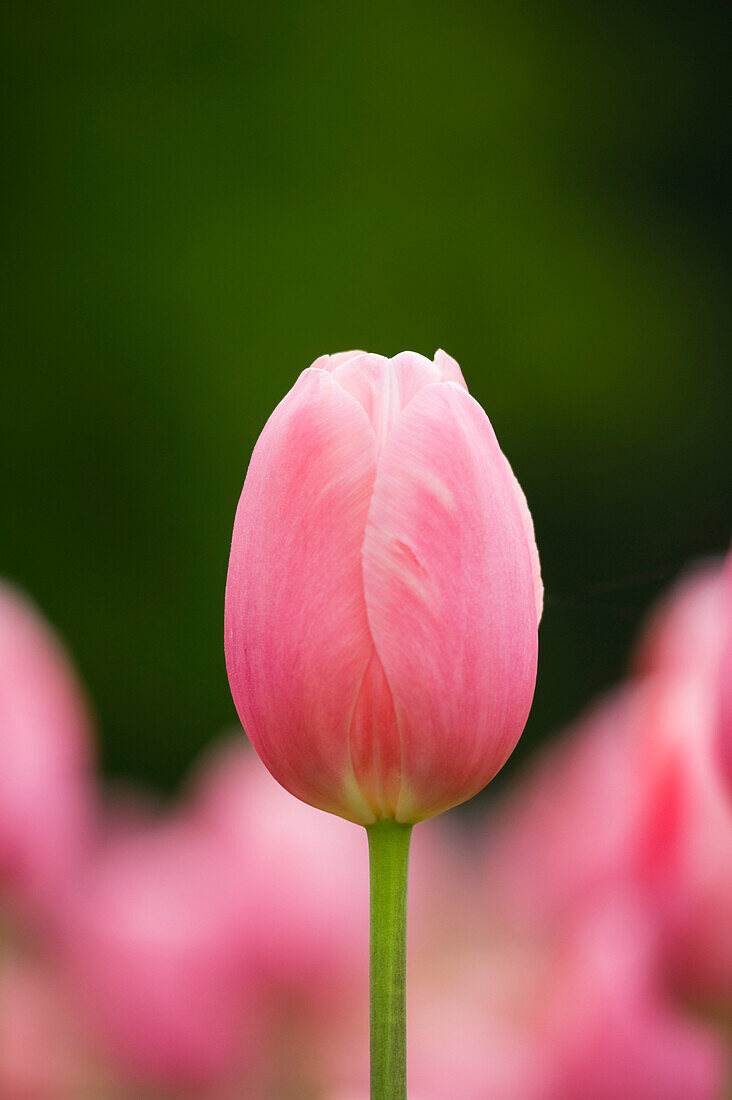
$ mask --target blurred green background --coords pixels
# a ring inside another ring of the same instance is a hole
[[[2,353],[0,401],[1,571],[29,590],[68,641],[96,703],[106,772],[171,788],[206,743],[233,720],[222,655],[222,601],[231,525],[250,451],[267,415],[304,367],[322,352],[360,346],[387,354],[444,347],[460,361],[525,489],[534,514],[548,592],[536,704],[519,758],[621,674],[642,610],[689,558],[725,549],[731,533],[730,207],[731,10],[720,3],[395,3],[159,2],[91,5],[71,1],[61,5],[13,4],[4,18],[1,52],[4,90]]]

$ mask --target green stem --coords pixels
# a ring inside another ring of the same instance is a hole
[[[412,826],[399,824],[392,820],[381,820],[367,827],[370,874],[370,1017],[371,1039],[371,1100],[406,1100],[406,929],[407,883],[409,848]]]

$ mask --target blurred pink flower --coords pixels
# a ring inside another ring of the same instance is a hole
[[[723,558],[715,558],[697,564],[686,571],[649,613],[637,645],[633,662],[635,671],[643,674],[649,672],[700,676],[712,683],[718,678],[720,654],[729,629],[730,611]]]
[[[51,964],[46,960],[5,951],[0,959],[0,1096],[5,1100],[76,1100],[88,1096],[100,1100],[108,1094],[71,1002]]]
[[[351,995],[353,981],[366,981],[368,961],[368,893],[366,837],[344,821],[298,802],[273,781],[263,764],[239,734],[214,749],[195,773],[189,800],[191,814],[213,835],[231,863],[229,874],[243,963],[265,991],[277,997],[306,997],[311,1005],[341,994]]]
[[[725,693],[729,691],[729,668],[725,663],[732,624],[728,572],[720,561],[700,566],[681,580],[650,617],[649,624],[641,638],[637,663],[644,678],[644,711],[639,720],[643,809],[637,846],[646,860],[640,865],[654,905],[665,925],[669,969],[689,994],[732,1003],[732,802],[720,752]]]
[[[605,899],[592,918],[586,918],[559,940],[553,967],[553,981],[547,991],[540,1034],[549,1051],[548,1100],[722,1100],[729,1066],[723,1035],[695,1020],[669,998],[658,966],[654,931],[646,912],[621,897]]]
[[[732,552],[727,559],[725,570],[723,600],[723,615],[726,622],[725,637],[723,641],[720,668],[720,689],[718,719],[718,734],[717,741],[718,757],[731,797],[732,795]]]
[[[664,958],[664,972],[691,994],[731,1003],[732,991],[732,806],[717,758],[721,657],[725,634],[723,573],[717,562],[690,575],[654,612],[640,642],[636,678],[596,707],[546,751],[524,780],[501,801],[487,838],[483,873],[487,910],[498,923],[539,928],[576,919],[618,888],[638,898],[650,915]]]
[[[715,706],[707,686],[698,676],[660,675],[651,679],[644,695],[646,709],[641,728],[645,760],[641,767],[645,786],[637,843],[642,878],[652,905],[665,930],[669,968],[689,993],[721,1000],[725,1005],[732,1002],[732,807],[717,756]]]
[[[537,1042],[533,1024],[541,965],[526,945],[488,935],[466,950],[462,944],[444,945],[442,958],[423,960],[424,974],[417,959],[409,985],[408,1057],[410,1091],[459,1100],[540,1100],[547,1072],[544,1048]]]
[[[87,845],[92,827],[91,725],[86,703],[68,659],[56,637],[32,605],[14,589],[0,583],[0,895],[34,909],[55,905]]]
[[[231,878],[231,863],[211,837],[182,816],[130,827],[126,836],[117,828],[78,878],[65,925],[64,952],[69,980],[121,1078],[166,1088],[203,1089],[248,1071],[255,1045],[252,1029],[256,1013],[243,975],[232,963],[238,957],[240,932]]]
[[[528,963],[537,987],[520,992],[515,1003],[531,1006],[528,1027],[534,1062],[548,1051],[553,1055],[538,1072],[549,1100],[580,1100],[721,1098],[727,1065],[721,1034],[694,1021],[672,992],[670,977],[713,981],[728,1006],[732,992],[727,986],[732,926],[728,805],[710,751],[710,694],[699,689],[703,679],[674,673],[645,675],[596,707],[546,752],[530,773],[488,816],[481,874],[486,938],[515,945],[501,950]]]
[[[628,889],[634,878],[637,861],[636,848],[642,788],[637,717],[643,708],[643,686],[622,688],[593,707],[542,754],[488,816],[480,877],[483,891],[483,911],[501,926],[544,931],[555,924],[561,926],[617,888]]]
[[[542,594],[538,555],[527,503],[481,406],[469,395],[458,364],[440,350],[432,360],[408,351],[391,358],[356,352],[321,357],[303,373],[269,419],[254,449],[236,514],[226,590],[226,661],[232,693],[246,732],[270,771],[289,791],[305,801],[364,825],[383,817],[413,824],[476,795],[506,762],[526,722],[534,691]]]

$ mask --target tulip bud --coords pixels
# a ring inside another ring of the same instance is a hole
[[[535,681],[542,586],[532,524],[524,497],[483,410],[468,393],[457,363],[441,351],[433,361],[406,351],[390,360],[374,354],[348,353],[318,359],[300,378],[271,416],[254,450],[235,519],[226,595],[226,658],[232,694],[246,731],[269,770],[286,789],[308,803],[366,825],[384,817],[411,824],[471,798],[496,774],[512,751],[528,717]]]

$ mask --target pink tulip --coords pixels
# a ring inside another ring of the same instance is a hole
[[[650,681],[645,693],[646,709],[640,728],[643,757],[641,768],[644,789],[637,841],[642,882],[664,927],[669,969],[684,988],[692,995],[729,1002],[732,992],[732,804],[717,761],[715,715],[712,700],[702,681],[695,677],[659,676]]]
[[[709,703],[690,693],[694,682],[657,674],[625,688],[595,709],[543,757],[528,778],[508,795],[488,820],[482,878],[485,887],[481,910],[489,938],[535,945],[523,956],[530,969],[538,967],[537,988],[518,998],[529,1006],[543,1003],[542,1015],[528,1024],[540,1045],[545,1041],[555,1060],[541,1075],[553,1083],[547,1098],[581,1097],[585,1100],[612,1100],[615,1096],[721,1098],[724,1069],[723,1046],[714,1032],[694,1025],[671,996],[672,980],[694,993],[714,988],[728,1004],[732,916],[728,869],[732,862],[727,807],[702,737]]]
[[[634,664],[640,672],[664,673],[671,677],[696,680],[702,693],[708,695],[712,713],[708,716],[714,730],[714,759],[721,768],[728,786],[732,788],[732,552],[725,561],[714,559],[700,563],[685,574],[653,611],[642,633]]]
[[[654,612],[641,640],[639,665],[645,672],[644,711],[638,720],[643,811],[636,846],[641,855],[643,879],[665,924],[669,965],[678,982],[692,995],[727,1002],[732,995],[732,807],[720,746],[724,738],[725,692],[729,691],[730,667],[726,665],[731,623],[728,573],[720,562],[697,568],[677,585]]]
[[[65,955],[69,978],[111,1061],[118,1067],[120,1075],[136,1084],[175,1089],[209,1088],[247,1071],[252,1052],[253,1006],[245,983],[235,965],[240,937],[231,879],[231,862],[207,833],[181,817],[130,828],[126,836],[117,828],[77,881],[72,905],[66,921]]]
[[[272,414],[254,450],[235,520],[226,596],[226,656],[233,697],[247,733],[273,776],[300,799],[364,825],[385,817],[412,824],[466,800],[479,791],[503,765],[525,725],[534,689],[541,594],[538,560],[528,507],[483,410],[469,395],[456,362],[440,351],[433,362],[408,351],[392,359],[351,352],[316,360]]]
[[[90,772],[91,738],[89,715],[83,695],[66,656],[54,635],[35,609],[14,589],[0,584],[0,894],[25,905],[48,906],[64,888],[87,843],[91,818],[92,784]]]

